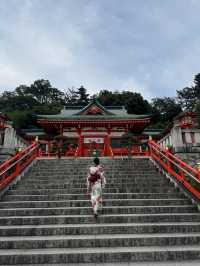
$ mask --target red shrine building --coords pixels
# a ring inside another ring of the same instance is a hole
[[[139,134],[150,124],[150,117],[147,115],[136,115],[127,113],[124,107],[116,107],[112,106],[106,107],[103,106],[94,98],[87,106],[83,107],[78,106],[70,107],[65,107],[58,115],[41,115],[37,116],[37,122],[44,130],[47,136],[52,136],[57,134],[61,141],[66,140],[70,143],[74,143],[74,152],[76,156],[90,156],[91,152],[98,151],[98,156],[109,156],[117,153],[121,149],[120,145],[122,137],[125,133],[130,131]],[[50,138],[48,141],[48,152],[51,152],[53,143]],[[67,151],[63,153],[66,155]]]

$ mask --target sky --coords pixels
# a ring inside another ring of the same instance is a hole
[[[29,85],[38,79],[48,79],[54,87],[63,90],[73,87],[77,88],[83,85],[91,95],[103,89],[112,90],[128,90],[141,93],[143,97],[149,100],[156,97],[176,97],[176,91],[192,85],[194,75],[200,72],[200,0],[86,0],[0,0],[0,92],[7,90],[14,90],[18,85],[23,84]]]

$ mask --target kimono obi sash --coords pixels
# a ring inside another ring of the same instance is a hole
[[[88,179],[91,183],[95,183],[97,181],[101,178],[100,175],[101,174],[96,173],[94,174],[90,174],[89,178]]]

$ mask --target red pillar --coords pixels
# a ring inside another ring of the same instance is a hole
[[[52,142],[48,141],[48,157],[50,157],[51,149],[51,143]]]
[[[107,135],[105,136],[104,143],[104,149],[103,156],[109,156],[113,155],[111,153],[111,143],[110,132],[110,128],[108,128],[107,131]]]
[[[78,151],[77,156],[82,156],[83,154],[83,147],[84,149],[83,144],[83,136],[81,135],[82,131],[81,133],[81,129],[82,128],[78,127],[77,132],[79,136],[78,145]]]
[[[83,156],[84,154],[84,145],[83,144],[84,138],[81,134],[79,141],[79,156]]]
[[[64,130],[62,125],[60,125],[60,135],[64,136],[63,135],[63,132]]]

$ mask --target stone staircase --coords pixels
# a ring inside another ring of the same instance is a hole
[[[148,159],[143,158],[131,159],[112,159],[104,158],[101,163],[105,166],[107,182],[103,195],[104,199],[102,213],[97,221],[94,220],[90,203],[86,190],[86,175],[88,167],[91,163],[91,159],[60,159],[49,159],[39,160],[20,182],[7,193],[0,202],[0,265],[66,265],[83,265],[117,265],[171,265],[169,261],[180,261],[180,265],[200,265],[200,215],[195,206],[169,183],[167,179],[159,174]]]

